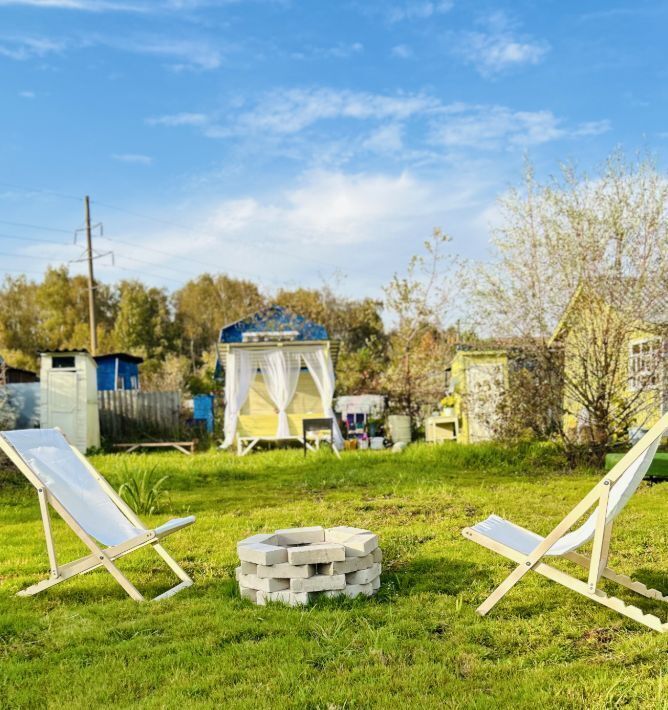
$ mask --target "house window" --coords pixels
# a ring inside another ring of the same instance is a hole
[[[631,343],[629,359],[629,385],[631,389],[656,388],[660,382],[662,354],[662,347],[660,338],[654,338]]]

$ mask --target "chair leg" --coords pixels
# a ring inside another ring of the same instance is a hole
[[[193,581],[175,560],[167,552],[161,544],[157,543],[152,546],[156,551],[180,580],[188,586],[192,585]]]
[[[508,591],[510,591],[531,568],[530,565],[523,564],[518,566],[489,596],[476,610],[479,615],[484,616],[503,598]]]

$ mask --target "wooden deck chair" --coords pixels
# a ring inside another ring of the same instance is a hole
[[[78,450],[70,445],[61,432],[53,428],[0,432],[0,448],[11,460],[37,490],[50,565],[50,577],[19,592],[18,596],[30,596],[78,575],[104,566],[133,600],[140,601],[145,599],[113,562],[120,557],[147,545],[151,545],[181,581],[177,585],[156,597],[155,600],[166,598],[191,585],[192,580],[160,544],[163,538],[194,522],[194,516],[172,520],[153,530],[147,529],[132,510]],[[91,554],[66,564],[58,564],[50,522],[49,503],[88,548]]]
[[[660,619],[603,592],[598,587],[601,577],[609,579],[648,598],[668,602],[667,596],[609,568],[607,564],[613,522],[636,490],[649,467],[664,433],[668,428],[667,413],[641,439],[545,538],[494,515],[472,527],[465,528],[462,533],[465,537],[507,557],[518,565],[490,596],[476,610],[481,615],[487,614],[506,593],[527,573],[532,570],[556,582],[659,632],[668,632],[668,623],[662,623]],[[547,564],[544,559],[551,556],[564,558],[588,570],[588,580],[585,582]],[[592,556],[586,556],[576,550],[593,539]],[[595,509],[578,529],[568,532],[594,505]]]

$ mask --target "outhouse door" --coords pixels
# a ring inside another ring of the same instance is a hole
[[[504,368],[502,364],[491,363],[489,364],[478,364],[470,366],[467,371],[467,400],[469,435],[469,442],[472,443],[490,440],[494,435],[494,425],[498,419],[497,410],[502,393],[504,378]]]
[[[48,389],[47,412],[49,427],[59,427],[71,441],[77,440],[76,421],[78,394],[78,380],[76,371],[60,370],[50,370],[48,374]]]

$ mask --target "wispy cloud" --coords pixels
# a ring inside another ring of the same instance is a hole
[[[121,154],[112,154],[112,159],[121,162],[133,164],[147,165],[151,165],[153,162],[153,158],[149,156],[142,154],[126,153]]]
[[[361,54],[364,50],[364,45],[360,42],[346,43],[342,42],[332,46],[324,47],[307,47],[291,53],[290,57],[297,60],[320,59],[318,58],[332,59],[346,59]]]
[[[164,58],[169,68],[178,71],[189,69],[205,71],[218,69],[222,64],[226,52],[231,51],[231,46],[221,43],[213,44],[202,38],[184,39],[141,34],[131,34],[122,36],[95,34],[55,39],[46,37],[0,35],[0,55],[19,61],[23,61],[76,50],[83,51],[96,47],[105,47],[113,50]]]
[[[36,95],[34,91],[28,90],[22,90],[24,91],[20,91],[18,95],[22,98],[27,99],[32,99],[36,98]]]
[[[552,141],[602,134],[612,127],[606,119],[572,124],[548,110],[520,110],[501,105],[487,105],[456,102],[445,104],[435,97],[425,94],[380,94],[320,87],[288,89],[262,94],[253,101],[239,101],[226,111],[169,114],[145,119],[148,125],[172,127],[187,126],[199,128],[207,137],[247,141],[249,146],[263,145],[263,152],[298,157],[307,153],[318,164],[343,164],[362,151],[371,151],[418,161],[442,159],[442,149],[472,148],[490,151],[544,144]]]
[[[536,111],[514,111],[507,107],[499,106],[475,106],[463,104],[453,104],[445,109],[443,116],[432,122],[431,131],[431,142],[450,148],[476,148],[486,150],[497,150],[506,147],[524,147],[541,144],[564,138],[597,135],[610,130],[610,123],[606,120],[581,123],[570,127],[561,119],[548,110]]]
[[[0,38],[0,56],[4,56],[14,60],[23,61],[34,58],[42,58],[50,54],[55,54],[63,52],[67,46],[65,42],[42,37],[29,37],[6,36]]]
[[[401,151],[404,147],[403,140],[403,125],[394,123],[381,126],[372,132],[363,142],[363,147],[367,149],[381,154],[394,153]]]
[[[402,3],[393,4],[386,8],[386,17],[389,22],[393,23],[411,20],[422,20],[431,18],[436,15],[440,14],[444,14],[450,11],[455,3],[451,0],[408,0]]]
[[[497,12],[483,20],[487,31],[470,31],[450,35],[454,52],[468,63],[473,65],[482,76],[491,77],[512,68],[524,65],[535,65],[541,62],[551,48],[546,41],[534,39],[525,35],[518,35],[515,29],[503,13]]]
[[[159,125],[172,127],[183,126],[202,126],[207,124],[209,120],[206,114],[189,112],[184,112],[180,113],[164,115],[155,117],[149,117],[144,121],[149,125]]]
[[[222,43],[214,45],[203,39],[177,39],[166,37],[138,35],[121,38],[115,38],[99,36],[95,37],[90,40],[93,44],[104,45],[114,49],[140,54],[151,55],[164,58],[170,62],[169,67],[178,71],[186,69],[213,70],[221,66],[226,48]]]
[[[144,5],[121,2],[116,2],[113,0],[0,0],[0,6],[28,6],[37,8],[50,9],[76,10],[88,12],[146,12],[150,9]]]
[[[399,58],[403,59],[407,59],[413,57],[413,50],[408,45],[400,44],[393,47],[391,51],[392,55]]]
[[[388,119],[401,120],[438,108],[439,100],[420,94],[404,94],[388,95],[346,90],[337,90],[325,88],[312,88],[269,92],[261,97],[251,109],[240,112],[232,124],[219,126],[220,135],[270,131],[275,134],[295,134],[320,121],[337,119],[362,120],[381,120]]]

